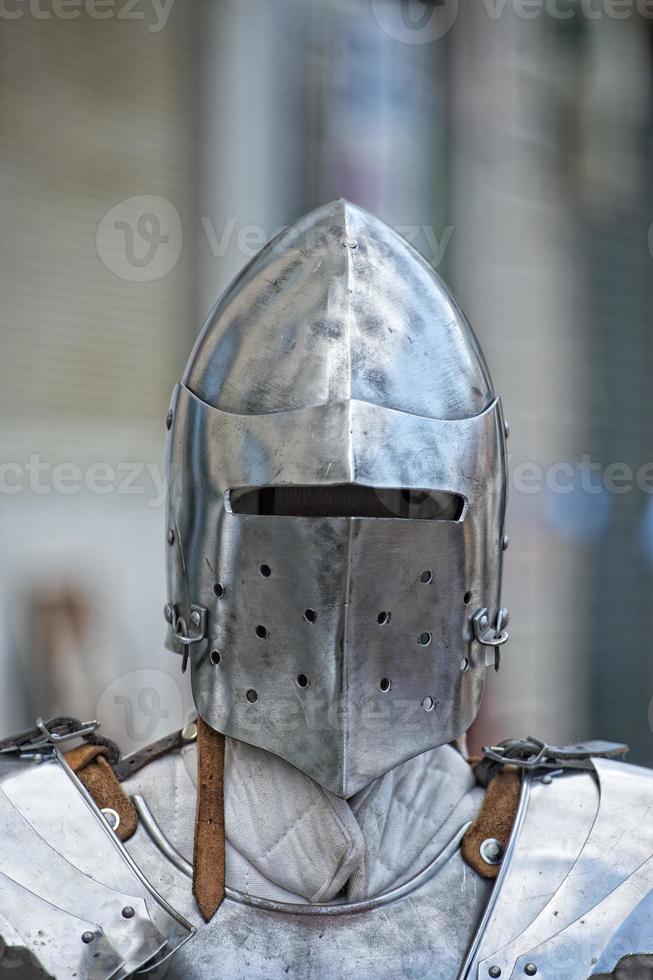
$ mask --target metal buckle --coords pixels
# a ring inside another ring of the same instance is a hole
[[[490,623],[489,614],[486,608],[479,609],[472,618],[474,637],[481,645],[490,649],[486,651],[485,667],[494,665],[495,671],[499,671],[501,662],[501,652],[500,647],[509,639],[509,634],[505,628],[508,624],[509,618],[508,610],[502,607],[498,609],[494,627]]]
[[[190,633],[186,636],[186,625],[184,620],[180,617],[175,619],[175,639],[183,645],[188,646],[192,645],[204,639],[206,635],[206,628],[207,612],[206,608],[196,605],[191,605],[190,610],[190,621],[193,626],[197,627],[198,632],[194,634]]]
[[[189,633],[184,619],[177,615],[176,607],[171,604],[166,604],[164,611],[165,618],[171,625],[174,631],[174,637],[184,647],[182,663],[182,673],[186,672],[190,646],[201,641],[206,638],[207,622],[207,608],[192,603],[190,610],[190,623],[197,628],[197,633]]]
[[[490,623],[488,612],[486,608],[482,608],[477,611],[472,620],[476,640],[482,645],[496,648],[504,644],[507,640],[509,635],[507,631],[504,627],[508,625],[509,615],[507,609],[502,607],[497,612],[496,621],[494,627]]]
[[[45,751],[53,751],[60,744],[79,738],[84,738],[93,734],[99,728],[99,722],[95,720],[86,722],[81,722],[75,719],[63,718],[54,718],[46,722],[39,717],[36,722],[36,727],[21,734],[0,742],[0,754],[18,753],[25,757],[40,755]]]
[[[510,765],[526,770],[592,770],[592,758],[622,758],[630,750],[626,744],[603,741],[590,741],[567,746],[553,745],[531,736],[521,740],[507,740],[495,746],[484,746],[483,751],[484,757],[501,766]]]

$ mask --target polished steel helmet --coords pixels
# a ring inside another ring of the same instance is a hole
[[[199,713],[214,729],[277,754],[337,795],[348,797],[403,760],[462,735],[477,714],[486,671],[506,636],[500,589],[506,474],[503,419],[478,343],[453,296],[427,263],[396,232],[366,212],[342,200],[316,210],[286,229],[254,258],[218,301],[194,348],[182,384],[175,389],[168,418],[167,475],[168,646],[190,660],[194,696]]]

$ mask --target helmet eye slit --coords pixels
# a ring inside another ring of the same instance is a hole
[[[228,512],[238,515],[315,518],[376,518],[459,522],[463,518],[466,502],[460,494],[429,489],[370,487],[357,484],[336,485],[287,485],[229,489],[225,495],[225,506]],[[260,566],[261,575],[266,573],[261,569],[269,566]]]

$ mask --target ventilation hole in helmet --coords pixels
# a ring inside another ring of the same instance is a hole
[[[317,619],[317,615],[316,611],[308,607],[304,612],[304,618],[307,622],[311,624],[315,623]]]
[[[432,711],[435,706],[435,701],[433,697],[428,696],[423,699],[422,704],[423,709],[428,712]]]
[[[216,583],[213,587],[213,592],[217,598],[222,598],[224,595],[224,586],[220,583]]]
[[[382,678],[379,685],[380,689],[383,693],[389,692],[391,688],[391,681],[387,678]]]
[[[464,595],[463,600],[465,605],[469,605],[472,599],[472,594],[470,591],[466,591]]]
[[[462,658],[460,662],[460,668],[462,672],[464,672],[468,671],[469,667],[469,660],[466,658]]]
[[[258,569],[259,573],[264,577],[270,577],[271,573],[271,569],[269,565],[265,564],[261,564]]]
[[[387,611],[380,611],[377,617],[377,624],[382,625],[389,624],[391,617],[391,612]]]
[[[246,694],[246,698],[249,703],[254,704],[258,699],[258,695],[256,689],[249,689]]]
[[[299,673],[296,678],[296,683],[298,687],[303,689],[309,687],[309,681],[307,676],[303,673]]]
[[[221,661],[221,653],[216,649],[211,651],[209,657],[210,661],[213,666],[218,666]]]
[[[419,634],[418,640],[419,644],[424,647],[429,646],[432,640],[432,635],[429,631],[425,631]]]
[[[433,578],[431,570],[426,569],[421,573],[420,580],[422,584],[427,584],[431,583]]]
[[[268,634],[268,631],[266,627],[262,625],[257,625],[255,631],[257,638],[266,638]]]

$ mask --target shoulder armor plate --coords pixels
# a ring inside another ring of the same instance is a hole
[[[29,755],[4,748],[0,753],[0,934],[5,946],[53,977],[77,977],[81,980],[122,980],[145,966],[154,967],[174,952],[193,932],[192,927],[157,895],[144,878],[56,748]]]
[[[653,953],[653,771],[607,758],[594,758],[592,771],[566,771],[554,776],[525,772],[520,806],[511,840],[489,904],[461,977],[465,980],[489,980],[537,976],[538,980],[582,980],[612,972],[623,957]]]

